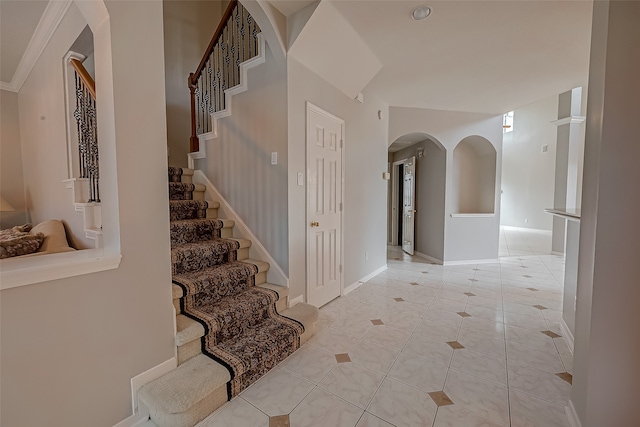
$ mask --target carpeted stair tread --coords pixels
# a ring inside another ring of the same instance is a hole
[[[269,318],[253,327],[247,329],[240,335],[219,343],[216,347],[217,355],[226,354],[231,355],[230,359],[234,362],[234,368],[235,375],[231,382],[232,396],[235,396],[299,348],[299,337],[304,331],[302,325],[292,319],[280,318]],[[287,323],[289,327],[283,328],[283,322]]]
[[[182,200],[169,200],[170,221],[194,219],[199,219],[206,218],[206,213],[209,206],[208,201]]]
[[[207,298],[213,300],[220,299],[230,295],[237,294],[245,290],[254,284],[254,277],[258,270],[255,266],[241,262],[232,262],[181,274],[177,274],[173,275],[173,283],[183,288],[184,295],[183,298],[194,297]]]
[[[194,170],[189,168],[169,167],[168,170],[168,174],[169,182],[189,182],[194,174]]]
[[[271,289],[277,292],[279,296],[279,300],[280,300],[288,296],[289,292],[289,288],[282,286],[268,283],[264,283],[256,286],[260,287],[264,287],[268,289]],[[184,296],[184,292],[183,288],[176,284],[172,282],[172,298],[175,299],[181,298]]]
[[[176,182],[169,182],[169,200],[193,200],[193,193],[195,190],[195,185],[190,183]]]
[[[245,291],[214,301],[197,305],[186,309],[187,314],[202,319],[206,318],[207,341],[211,345],[217,345],[226,340],[236,339],[251,329],[257,327],[274,313],[274,304],[278,298],[275,292],[253,286]]]
[[[203,269],[230,262],[236,260],[236,252],[239,247],[239,243],[231,239],[216,238],[216,239],[183,244],[175,246],[171,249],[172,270],[172,274],[180,274]]]
[[[172,247],[178,245],[185,243],[210,240],[220,237],[222,228],[230,228],[235,225],[234,221],[225,219],[200,218],[202,219],[194,219],[176,220],[170,222],[170,235]],[[208,202],[210,205],[212,202]]]
[[[268,271],[271,265],[267,262],[249,259],[244,259],[246,260],[239,261],[241,262],[256,266],[258,270],[258,273],[260,273]]]
[[[174,370],[142,387],[138,393],[139,399],[147,405],[152,411],[169,414],[174,414],[186,411],[192,406],[220,387],[226,384],[230,379],[229,371],[223,366],[210,358],[203,355],[198,355],[179,366]]]

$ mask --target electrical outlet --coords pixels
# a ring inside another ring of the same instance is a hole
[[[368,253],[369,252],[365,251],[365,261],[369,260],[368,259]]]
[[[304,174],[300,172],[298,173],[297,174],[297,185],[300,186],[304,186]]]
[[[528,219],[525,218],[524,221],[526,223],[528,223]]]

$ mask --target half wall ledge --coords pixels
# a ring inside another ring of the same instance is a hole
[[[495,217],[495,213],[452,213],[449,215],[453,218],[486,218]]]
[[[0,290],[7,289],[87,274],[118,268],[122,258],[120,253],[107,252],[103,249],[86,249],[77,251],[52,254],[44,254],[36,256],[28,256],[24,258],[11,258],[0,260]]]

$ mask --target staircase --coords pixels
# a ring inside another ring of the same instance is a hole
[[[248,259],[251,240],[233,238],[234,221],[217,218],[219,203],[205,200],[205,185],[192,184],[193,169],[169,168],[169,179],[173,288],[177,330],[175,338],[178,360],[178,368],[141,388],[138,393],[139,403],[148,409],[151,420],[159,427],[184,427],[193,426],[277,365],[313,335],[318,314],[317,308],[306,304],[300,304],[288,309],[288,288],[267,283],[268,262]]]

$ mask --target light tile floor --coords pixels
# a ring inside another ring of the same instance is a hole
[[[571,388],[572,356],[561,334],[559,324],[562,296],[562,258],[551,255],[524,255],[501,258],[499,263],[446,267],[430,264],[401,252],[397,247],[388,250],[388,269],[344,297],[338,298],[321,309],[317,335],[275,369],[201,423],[201,427],[264,426],[332,426],[359,427],[374,426],[487,427],[508,426],[569,427],[564,408],[568,402]]]

